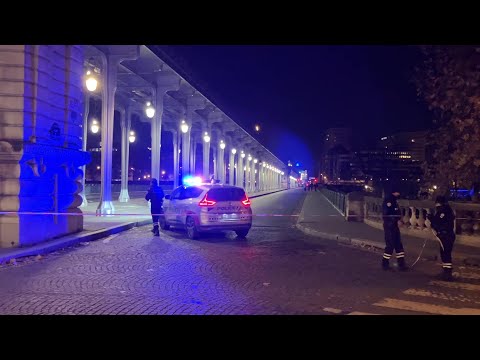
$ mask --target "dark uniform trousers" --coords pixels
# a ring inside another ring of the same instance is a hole
[[[403,245],[401,241],[400,232],[398,225],[394,224],[395,225],[390,225],[384,224],[385,244],[386,244],[384,253],[383,258],[388,261],[392,256],[394,249],[396,254],[396,258],[400,261],[400,259],[404,259],[405,255]]]
[[[156,209],[151,209],[152,219],[153,225],[158,227],[159,223],[160,216],[163,216],[163,208],[158,209],[158,208]]]
[[[447,231],[441,231],[437,233],[437,237],[441,240],[443,247],[444,248],[440,247],[440,252],[442,263],[443,269],[453,269],[452,260],[452,253],[453,247],[455,240],[455,233]]]

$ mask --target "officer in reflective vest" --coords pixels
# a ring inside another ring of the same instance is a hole
[[[385,239],[385,248],[382,261],[382,268],[385,270],[390,270],[389,261],[393,254],[394,249],[395,251],[399,270],[404,271],[408,269],[405,263],[405,254],[402,242],[401,241],[400,231],[398,226],[398,222],[401,218],[401,212],[398,205],[397,200],[401,193],[393,186],[390,191],[386,191],[383,203],[383,223]]]
[[[454,213],[447,200],[444,196],[437,196],[435,205],[436,209],[435,214],[429,214],[427,218],[431,221],[431,226],[436,236],[440,241],[440,252],[443,271],[439,277],[443,280],[448,281],[453,281],[452,271],[453,273],[452,258],[452,252],[455,239],[454,225],[455,217]]]
[[[162,207],[163,203],[164,193],[162,188],[158,186],[158,180],[152,177],[151,182],[151,186],[146,195],[145,199],[151,203],[151,211],[153,226],[152,232],[153,232],[155,236],[159,236],[159,220],[160,216],[163,216],[163,209]]]

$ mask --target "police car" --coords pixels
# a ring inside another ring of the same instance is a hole
[[[164,215],[160,219],[160,228],[167,231],[171,226],[185,228],[189,239],[194,239],[198,238],[200,233],[211,231],[221,231],[226,230],[235,231],[238,237],[242,238],[246,237],[252,225],[252,214],[251,203],[243,188],[234,186],[217,184],[202,184],[198,185],[177,187],[170,195],[165,196],[164,209]]]

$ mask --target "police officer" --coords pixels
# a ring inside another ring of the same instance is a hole
[[[159,220],[160,214],[163,214],[163,210],[162,207],[163,203],[164,193],[162,188],[158,186],[158,180],[152,177],[151,182],[151,186],[146,195],[145,199],[151,203],[151,212],[152,216],[153,226],[152,232],[153,232],[155,236],[159,236]]]
[[[390,270],[389,261],[393,254],[394,249],[395,251],[399,270],[404,271],[408,269],[405,263],[405,255],[403,245],[401,241],[400,231],[398,226],[398,222],[401,217],[401,212],[398,205],[397,200],[401,193],[392,185],[390,191],[386,191],[383,203],[383,224],[386,244],[382,261],[382,268],[385,270]]]
[[[437,196],[435,205],[436,209],[435,214],[429,214],[428,217],[435,234],[441,242],[440,248],[440,252],[442,263],[443,272],[440,276],[441,280],[449,281],[453,281],[452,271],[453,273],[452,258],[452,252],[455,239],[454,224],[455,216],[453,211],[446,200],[445,196]]]

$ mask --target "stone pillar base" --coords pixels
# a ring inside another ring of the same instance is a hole
[[[112,201],[101,201],[97,208],[96,213],[97,216],[111,216],[114,214],[115,210],[114,206]]]
[[[81,210],[77,209],[72,209],[57,215],[32,214],[20,215],[11,215],[0,217],[0,248],[10,248],[31,246],[41,242],[67,235],[73,233],[83,231],[83,215]]]
[[[130,198],[129,196],[128,189],[121,189],[121,191],[119,197],[119,202],[129,202]]]
[[[82,202],[80,206],[81,207],[86,207],[88,204],[88,202],[86,197],[84,193],[83,192],[78,195],[81,196],[82,200]]]

